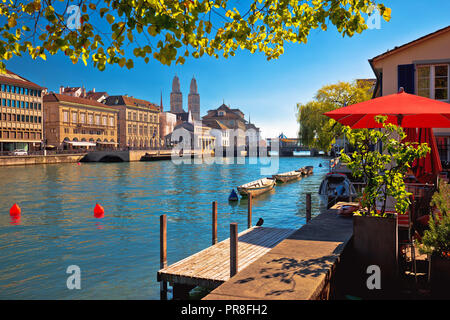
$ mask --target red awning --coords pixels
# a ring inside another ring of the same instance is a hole
[[[388,122],[407,128],[450,128],[450,104],[436,100],[405,93],[404,91],[399,93],[385,96],[349,106],[340,108],[324,114],[344,125],[349,125],[352,129],[363,128],[379,128],[383,126],[375,122],[374,117],[377,115],[384,115],[388,117]]]

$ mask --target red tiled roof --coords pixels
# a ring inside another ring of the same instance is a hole
[[[97,100],[103,96],[103,95],[108,96],[107,92],[89,92],[86,94],[86,98],[90,99]]]
[[[58,101],[63,102],[67,102],[97,107],[107,108],[112,110],[116,110],[108,106],[95,100],[77,97],[61,94],[51,93],[49,94],[44,96],[43,101],[46,102],[54,102]]]
[[[16,85],[30,88],[42,90],[46,88],[41,86],[40,86],[19,75],[16,74],[9,70],[6,70],[6,73],[9,74],[14,75],[20,78],[21,79],[16,79],[5,76],[5,74],[0,74],[0,82],[12,85]]]

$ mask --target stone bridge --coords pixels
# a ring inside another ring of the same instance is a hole
[[[140,161],[146,154],[155,155],[159,154],[157,150],[127,150],[125,151],[96,151],[90,152],[80,161],[87,162],[125,162]],[[160,152],[160,154],[166,154],[170,155],[170,150],[165,150]]]

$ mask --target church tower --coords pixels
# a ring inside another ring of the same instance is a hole
[[[193,120],[195,120],[199,121],[200,119],[200,97],[198,93],[196,79],[193,77],[190,84],[190,92],[188,96],[188,111],[190,111],[192,115]]]
[[[180,90],[180,83],[179,79],[175,74],[175,76],[172,83],[172,91],[170,95],[170,112],[173,113],[184,113],[182,99],[182,94]]]

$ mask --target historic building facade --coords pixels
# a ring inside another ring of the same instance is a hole
[[[450,103],[450,26],[435,32],[393,49],[368,60],[377,78],[377,81],[374,92],[374,97],[378,97],[396,93],[398,92],[400,87],[404,88],[405,92]],[[435,128],[433,130],[436,138],[440,156],[442,161],[450,161],[450,129],[446,128]]]
[[[52,145],[60,149],[83,148],[114,148],[117,146],[118,132],[117,128],[118,120],[118,111],[94,100],[62,94],[51,93],[43,97],[44,109],[43,113],[45,132],[44,137],[47,145]]]
[[[208,111],[206,115],[202,117],[203,123],[210,123],[215,120],[219,122],[228,128],[231,129],[230,134],[228,137],[230,145],[232,145],[236,148],[245,146],[246,140],[246,120],[244,119],[244,115],[242,111],[238,109],[232,109],[225,104],[222,104],[219,108]]]
[[[159,121],[160,107],[148,101],[124,95],[117,95],[107,97],[104,102],[108,106],[115,109],[119,112],[118,116],[119,120],[118,129],[119,133],[118,138],[120,148],[138,148],[142,149],[151,148],[156,148],[160,146],[160,134]]]
[[[43,136],[43,94],[46,89],[12,72],[7,70],[6,74],[0,74],[0,95],[1,99],[0,114],[0,151],[12,151],[16,149],[31,150],[40,149]]]

